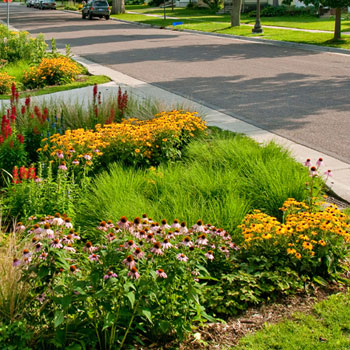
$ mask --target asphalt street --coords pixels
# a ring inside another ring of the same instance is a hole
[[[248,122],[254,125],[344,161],[350,164],[350,83],[349,79],[350,67],[350,56],[346,55],[275,46],[227,38],[145,27],[116,21],[100,19],[82,20],[80,15],[58,11],[41,11],[14,4],[11,8],[11,24],[18,29],[26,30],[35,35],[42,32],[48,40],[55,37],[59,49],[69,43],[74,53],[138,79],[186,97]],[[0,4],[0,19],[6,22],[6,4]]]

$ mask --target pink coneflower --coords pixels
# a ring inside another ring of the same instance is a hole
[[[62,159],[64,158],[64,155],[62,151],[58,151],[56,154],[57,158]]]
[[[190,237],[188,236],[186,236],[181,243],[184,245],[189,247],[193,246],[193,242],[192,242]]]
[[[111,242],[116,238],[114,234],[114,233],[111,232],[107,234],[106,237],[109,242]]]
[[[154,243],[157,241],[154,239],[154,235],[152,233],[148,233],[146,237],[146,241]]]
[[[171,226],[172,228],[179,229],[181,228],[181,224],[180,224],[178,219],[174,219],[173,224]]]
[[[51,244],[51,247],[55,248],[59,248],[58,249],[63,247],[63,246],[60,241],[59,239],[54,239]]]
[[[95,262],[99,261],[100,255],[94,254],[92,254],[87,258],[91,261],[95,261]]]
[[[115,227],[112,221],[113,220],[108,220],[107,223],[107,227],[110,228],[114,228]]]
[[[44,252],[42,252],[39,257],[41,260],[46,260],[46,259],[48,255],[48,253]]]
[[[171,226],[167,224],[167,220],[165,219],[164,218],[161,222],[161,226],[159,227],[163,230],[166,229],[170,229],[171,227]]]
[[[32,258],[30,256],[28,257],[24,257],[22,261],[23,264],[27,264],[27,265],[31,262]]]
[[[92,253],[96,250],[96,246],[95,248],[89,240],[87,243],[86,241],[85,247],[84,245],[83,251],[87,252]]]
[[[30,257],[32,255],[29,251],[28,249],[24,249],[22,253],[23,257]]]
[[[46,297],[45,293],[40,294],[37,298],[37,299],[40,303],[44,303],[43,302],[46,298]]]
[[[328,170],[324,172],[324,176],[325,175],[328,177],[332,177],[333,175],[332,171],[330,170]]]
[[[177,259],[180,261],[182,261],[187,262],[188,260],[188,258],[185,254],[181,253],[177,255]]]
[[[228,254],[229,252],[229,251],[226,246],[220,246],[219,248],[221,252],[225,253],[223,254]]]
[[[181,222],[180,226],[181,226],[179,230],[179,233],[182,234],[187,234],[188,232],[188,227],[187,229],[186,224],[185,222]]]
[[[73,239],[78,240],[80,240],[81,239],[79,235],[72,230],[69,231],[73,238]]]
[[[311,160],[309,158],[305,161],[304,165],[307,167],[310,167],[311,165]]]
[[[112,278],[117,278],[118,276],[117,274],[112,271],[108,271],[106,275],[104,275],[104,280],[106,280]]]
[[[208,239],[207,239],[205,234],[201,234],[198,238],[198,240],[196,242],[197,244],[202,245],[207,245],[208,243]]]
[[[102,231],[106,231],[105,232],[108,230],[107,223],[105,221],[101,221],[98,227],[96,228]]]
[[[86,154],[83,156],[85,160],[90,161],[92,159],[91,155],[87,154]]]
[[[140,259],[144,257],[144,253],[142,251],[138,246],[134,251],[133,253],[136,258]]]
[[[162,250],[161,249],[161,243],[159,242],[155,242],[153,246],[150,251],[154,254],[158,255],[162,255],[164,254]]]
[[[227,241],[231,239],[231,237],[228,232],[224,231],[222,231],[221,236],[224,240],[228,240]]]
[[[65,171],[69,170],[68,169],[66,165],[65,166],[65,162],[62,162],[58,167],[58,169]]]
[[[312,177],[317,175],[317,168],[313,166],[310,168],[310,176],[312,176]]]
[[[156,272],[157,276],[165,279],[166,278],[168,277],[166,273],[165,273],[163,269],[158,269]]]
[[[20,259],[14,258],[13,261],[12,266],[16,267],[20,265],[21,263]]]
[[[133,240],[130,240],[124,244],[124,248],[129,249],[137,248],[136,247],[136,246]]]
[[[37,175],[34,180],[35,183],[40,183],[44,180],[43,179],[38,177]]]
[[[33,228],[33,233],[37,235],[40,235],[42,232],[42,228],[37,224],[35,224]]]
[[[53,219],[51,223],[53,225],[60,226],[64,225],[65,221],[62,219],[60,214],[58,213],[56,213],[54,218]]]
[[[323,158],[319,158],[316,163],[317,168],[319,168],[323,162]]]
[[[239,250],[240,249],[234,242],[230,242],[229,245],[230,249]]]
[[[126,217],[124,216],[122,216],[120,220],[117,224],[120,228],[126,230],[128,229],[130,225]]]
[[[75,274],[75,273],[79,271],[76,266],[77,265],[71,265],[69,269],[71,273]]]
[[[196,224],[195,225],[194,224],[192,228],[193,232],[195,232],[200,233],[205,231],[205,226],[204,228],[202,220],[198,220]]]
[[[71,243],[67,244],[65,247],[64,245],[64,249],[70,252],[71,252],[75,253],[76,251],[73,247]]]
[[[132,277],[130,278],[138,279],[140,276],[136,267],[132,267],[128,274],[128,276]]]
[[[74,242],[73,236],[70,234],[67,235],[62,238],[62,243],[65,244],[70,244]]]
[[[16,231],[16,232],[20,233],[24,232],[26,228],[22,223],[23,222],[18,222],[15,229]]]
[[[70,229],[74,228],[73,227],[72,222],[71,224],[71,220],[70,218],[66,218],[64,221],[64,224],[65,228]]]
[[[39,241],[35,246],[35,252],[38,252],[42,249],[42,245]]]
[[[164,249],[168,249],[172,247],[172,245],[169,240],[168,238],[165,238],[161,244],[162,248]]]
[[[79,166],[79,161],[76,159],[72,161],[72,164],[77,166],[78,164]]]
[[[135,265],[136,264],[134,259],[132,255],[128,255],[126,259],[123,260],[123,263],[130,269],[132,269]]]
[[[214,258],[213,251],[209,250],[205,255],[206,258],[211,261],[215,259]]]
[[[38,218],[35,216],[31,216],[27,219],[30,221],[36,220]]]

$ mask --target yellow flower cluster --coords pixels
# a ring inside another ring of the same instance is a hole
[[[60,84],[67,83],[74,81],[77,75],[81,72],[81,68],[74,61],[69,58],[65,56],[61,56],[53,58],[43,58],[39,65],[35,67],[31,67],[29,71],[25,72],[23,81],[25,86],[31,87],[35,87]]]
[[[10,92],[12,84],[15,81],[15,77],[9,75],[8,73],[4,72],[0,72],[0,94],[5,94],[9,92]]]
[[[287,214],[285,218],[285,222],[281,223],[275,218],[258,211],[246,216],[243,222],[239,227],[242,231],[244,242],[244,247],[248,249],[257,244],[261,244],[262,241],[267,240],[274,246],[286,247],[286,253],[299,259],[303,257],[313,257],[318,255],[319,251],[331,244],[336,240],[340,239],[343,242],[350,242],[350,225],[349,217],[343,213],[335,206],[330,206],[322,210],[312,212],[306,204],[289,198],[284,204],[282,208]]]
[[[170,112],[164,112],[155,116],[153,119],[144,121],[133,118],[124,120],[120,123],[115,123],[103,125],[96,125],[96,131],[79,129],[66,131],[64,135],[55,134],[51,136],[49,140],[43,140],[46,144],[38,151],[49,152],[50,157],[54,157],[58,152],[62,152],[65,156],[71,157],[72,153],[77,158],[88,154],[92,157],[99,156],[107,152],[118,152],[126,154],[130,154],[134,157],[150,158],[160,149],[168,147],[174,147],[189,138],[193,138],[195,131],[203,131],[206,127],[205,122],[195,113],[174,110]]]

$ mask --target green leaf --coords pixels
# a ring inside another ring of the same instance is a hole
[[[132,292],[127,293],[126,295],[130,302],[132,309],[134,306],[135,300],[135,296],[134,292],[130,291]]]
[[[144,309],[143,308],[142,313],[148,320],[151,324],[153,324],[152,319],[152,315],[150,311],[146,309]]]
[[[328,284],[327,281],[320,276],[315,276],[314,275],[313,280],[320,285],[325,286],[329,285]]]
[[[170,328],[170,322],[168,321],[163,320],[159,322],[159,326],[161,330],[163,333],[167,333]]]
[[[58,310],[55,312],[54,319],[54,326],[55,328],[59,326],[59,325],[63,323],[64,319],[64,312],[60,310]]]
[[[103,331],[113,325],[113,324],[115,320],[115,315],[112,313],[107,313],[107,316],[105,317],[104,324],[102,331]]]

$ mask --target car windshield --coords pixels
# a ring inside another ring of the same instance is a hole
[[[103,6],[108,7],[108,3],[104,1],[97,1],[93,4],[96,6],[103,7]]]

